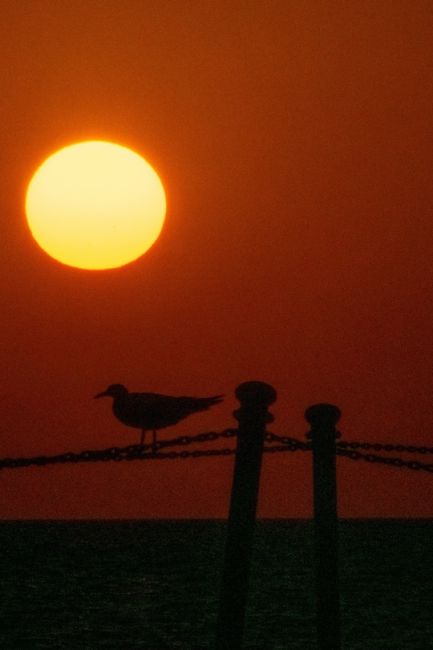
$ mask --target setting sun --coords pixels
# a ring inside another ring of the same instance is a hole
[[[166,208],[165,192],[159,177],[153,169],[140,155],[121,145],[103,141],[87,141],[68,146],[56,152],[45,160],[32,177],[28,187],[25,206],[28,224],[35,240],[48,255],[69,266],[92,270],[116,268],[133,261],[145,253],[157,239],[163,226]]]

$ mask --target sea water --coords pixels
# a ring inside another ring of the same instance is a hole
[[[211,650],[214,636],[226,528],[223,521],[142,521],[4,522],[0,524],[1,606],[0,647],[4,650],[92,650],[102,648],[125,650]],[[433,647],[433,520],[345,520],[340,523],[340,570],[343,646],[344,650],[426,650]],[[313,526],[311,521],[278,520],[257,522],[246,620],[245,647],[267,650],[316,650],[314,621]]]

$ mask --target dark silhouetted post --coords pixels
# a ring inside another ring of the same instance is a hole
[[[276,400],[276,392],[272,386],[261,382],[245,382],[236,389],[236,396],[242,405],[234,414],[239,423],[238,437],[229,516],[216,636],[216,650],[241,650],[242,644],[249,573],[259,486],[263,447],[267,423],[274,419],[267,409]]]
[[[311,426],[311,431],[307,436],[311,438],[313,451],[314,509],[315,537],[315,555],[318,645],[320,650],[341,650],[340,628],[340,614],[338,572],[338,528],[336,474],[336,458],[335,441],[339,434],[335,428],[341,414],[336,406],[328,404],[317,404],[308,408],[304,416]]]

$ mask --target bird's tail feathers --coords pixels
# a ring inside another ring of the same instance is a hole
[[[219,403],[223,401],[224,395],[217,395],[215,396],[203,398],[198,398],[198,400],[202,406],[206,408]]]

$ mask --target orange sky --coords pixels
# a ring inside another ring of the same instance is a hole
[[[432,112],[433,98],[433,9],[430,1],[412,0],[350,2],[322,0],[312,2],[178,1],[23,0],[2,2],[1,47],[1,350],[1,456],[47,454],[136,442],[135,432],[114,421],[108,401],[94,401],[91,396],[117,381],[135,390],[198,395],[226,393],[226,402],[203,415],[195,415],[161,437],[233,426],[234,389],[241,381],[262,378],[278,390],[273,431],[303,437],[307,427],[302,414],[307,405],[321,400],[338,404],[343,412],[341,427],[345,438],[432,444],[433,420]],[[168,194],[168,215],[161,238],[141,260],[120,270],[92,273],[61,266],[42,252],[32,240],[23,215],[24,190],[36,166],[56,148],[84,139],[109,139],[136,149],[159,171]],[[230,458],[180,462],[107,464],[1,471],[0,515],[5,518],[134,517],[226,517],[232,469]],[[339,460],[340,512],[343,516],[433,516],[433,475],[356,463]],[[265,458],[259,514],[263,516],[310,516],[311,510],[310,456],[286,454]]]

